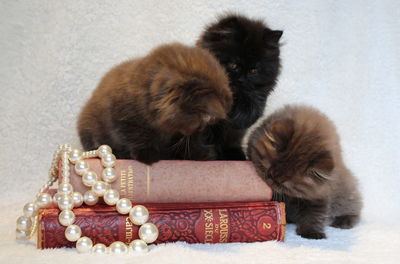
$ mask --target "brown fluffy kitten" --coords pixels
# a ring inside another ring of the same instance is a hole
[[[87,150],[96,148],[102,144],[109,144],[118,158],[131,158],[150,164],[161,159],[189,159],[200,160],[213,159],[216,155],[213,147],[204,144],[199,131],[221,119],[225,119],[232,105],[232,97],[227,76],[224,70],[212,55],[207,51],[198,47],[191,47],[175,43],[161,46],[155,49],[147,56],[125,62],[115,67],[105,75],[82,111],[78,123],[78,129],[82,145]]]
[[[329,224],[334,227],[343,228],[351,228],[359,221],[362,204],[361,197],[357,187],[357,181],[345,165],[342,158],[338,134],[334,125],[326,116],[317,110],[306,106],[287,106],[277,111],[267,118],[250,136],[247,153],[249,158],[254,164],[258,173],[274,190],[276,200],[285,201],[287,208],[287,217],[289,222],[295,222],[297,226],[297,232],[301,237],[316,239],[326,238],[324,227]]]

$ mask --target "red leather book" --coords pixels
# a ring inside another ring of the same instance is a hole
[[[122,198],[128,198],[135,203],[180,203],[203,202],[270,201],[272,197],[272,190],[257,174],[251,162],[247,161],[184,161],[180,160],[168,161],[161,161],[149,166],[134,160],[117,160],[115,168],[118,178],[112,185],[112,188],[118,190]],[[89,188],[82,184],[82,178],[76,174],[71,164],[71,183],[76,191],[83,193]],[[95,171],[100,178],[103,167],[102,167],[99,159],[88,159],[91,170]]]
[[[159,228],[159,236],[155,243],[161,243],[183,241],[190,243],[215,243],[264,241],[273,240],[283,241],[285,233],[285,209],[283,203],[275,202],[236,202],[232,203],[160,204],[145,204],[150,213],[149,222],[153,223]],[[81,207],[74,210],[76,217],[75,223],[81,227],[83,236],[88,236],[96,243],[103,243],[108,245],[117,240],[127,243],[138,238],[138,226],[133,225],[127,215],[120,215],[113,206],[97,205],[92,207]],[[67,241],[64,235],[65,227],[60,225],[58,221],[59,209],[41,209],[39,213],[38,234],[38,248],[74,247],[75,243]]]

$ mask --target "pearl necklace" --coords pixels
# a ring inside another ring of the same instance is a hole
[[[23,215],[17,219],[16,239],[21,240],[25,240],[31,238],[37,230],[37,215],[40,208],[49,208],[53,203],[57,204],[60,210],[59,217],[60,224],[66,227],[65,236],[68,241],[76,242],[76,248],[79,253],[93,252],[99,254],[109,253],[124,254],[129,252],[138,253],[148,252],[148,244],[154,242],[158,236],[158,229],[153,223],[146,223],[149,217],[149,213],[146,207],[139,205],[133,206],[130,200],[126,198],[120,198],[119,192],[111,188],[110,183],[114,182],[117,178],[114,167],[116,160],[110,147],[106,145],[102,145],[96,150],[84,152],[76,149],[71,149],[70,145],[66,144],[59,146],[55,152],[49,173],[49,179],[38,192],[35,202],[27,203],[23,209]],[[79,207],[84,203],[90,206],[94,205],[98,202],[99,197],[103,197],[105,203],[111,206],[115,205],[118,212],[124,215],[129,214],[129,218],[133,224],[140,226],[139,231],[139,239],[133,240],[128,246],[124,243],[120,241],[114,242],[108,247],[100,243],[93,245],[91,238],[82,235],[81,227],[74,224],[75,220],[75,215],[72,210],[75,207]],[[75,172],[82,177],[83,184],[91,189],[82,194],[74,191],[70,181],[70,171],[69,163],[74,164]],[[104,168],[100,180],[97,174],[89,168],[89,164],[83,159],[99,157]],[[57,192],[53,197],[46,191],[57,181],[58,169],[58,163],[61,158],[61,171],[62,179]]]

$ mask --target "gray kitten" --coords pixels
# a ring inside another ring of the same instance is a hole
[[[342,158],[338,134],[334,125],[326,116],[317,110],[306,106],[287,106],[270,115],[250,136],[247,152],[248,157],[254,164],[258,173],[274,190],[276,200],[285,201],[288,222],[293,222],[297,224],[296,234],[306,238],[317,239],[327,238],[324,231],[326,225],[344,229],[351,228],[359,221],[362,202],[358,187],[357,181],[345,165]]]

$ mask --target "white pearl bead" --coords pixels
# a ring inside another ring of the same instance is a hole
[[[58,193],[63,194],[67,194],[67,195],[72,193],[73,192],[73,188],[71,184],[69,183],[61,183],[60,185],[59,183],[58,189]]]
[[[68,241],[74,242],[78,240],[81,237],[82,233],[81,228],[79,226],[75,225],[70,225],[66,228],[65,232],[65,236]]]
[[[137,225],[141,225],[147,222],[147,221],[149,217],[149,213],[146,207],[145,207],[141,205],[136,205],[131,209],[129,213],[129,217],[133,224]]]
[[[68,178],[70,175],[70,171],[68,170],[62,170],[62,175],[60,175],[64,178]]]
[[[158,237],[159,231],[158,233],[158,229],[154,224],[150,223],[144,223],[139,229],[139,236],[143,241],[147,243],[151,243],[155,241]]]
[[[20,216],[17,220],[17,229],[21,230],[22,231],[29,231],[31,229],[32,225],[32,223],[31,218],[24,216]]]
[[[110,167],[111,168],[105,168],[102,172],[102,179],[106,182],[110,183],[114,182],[117,178],[117,176],[116,172],[114,168]]]
[[[92,192],[94,191],[89,190],[85,192],[83,196],[83,199],[85,203],[86,204],[90,206],[95,205],[98,201],[99,198]]]
[[[92,192],[93,190],[94,194],[100,197],[102,197],[105,193],[110,187],[111,186],[107,183],[102,181],[97,181],[93,184],[92,188]]]
[[[113,189],[111,189],[106,191],[103,198],[106,204],[111,206],[116,204],[120,198],[119,192]]]
[[[83,196],[82,194],[78,192],[74,192],[72,195],[72,198],[74,203],[74,207],[80,207],[83,203]]]
[[[65,194],[57,193],[53,196],[53,203],[57,205],[58,207],[58,203],[60,200],[64,195]]]
[[[106,154],[108,154],[112,153],[112,150],[110,146],[106,145],[102,145],[98,147],[97,151],[99,156],[102,157]]]
[[[76,243],[76,247],[78,252],[81,253],[85,253],[90,252],[91,249],[93,245],[93,243],[91,239],[87,237],[80,237]]]
[[[87,171],[87,172],[83,174],[82,178],[83,184],[89,187],[93,186],[95,182],[96,182],[98,178],[97,174],[93,171]]]
[[[81,151],[77,149],[73,149],[70,153],[69,155],[69,159],[71,163],[75,164],[77,161],[81,160],[82,156],[82,151]]]
[[[99,243],[95,245],[94,245],[91,250],[92,253],[99,254],[103,254],[107,253],[107,248],[104,244],[100,243]]]
[[[28,217],[32,217],[37,215],[38,211],[38,206],[34,203],[29,203],[25,204],[25,205],[23,209],[24,216]]]
[[[86,161],[82,160],[80,160],[75,163],[75,171],[77,174],[82,176],[85,173],[89,170],[89,165]]]
[[[19,240],[26,240],[30,237],[28,237],[29,235],[27,231],[23,231],[23,230],[16,229],[16,239]]]
[[[126,198],[122,198],[117,201],[116,206],[117,211],[121,214],[128,214],[131,208],[132,208],[132,204],[130,200]]]
[[[144,241],[140,239],[136,239],[131,242],[129,246],[132,252],[136,254],[141,253],[145,253],[149,251],[148,246]]]
[[[116,161],[116,157],[112,154],[105,154],[103,157],[102,155],[101,162],[104,167],[113,167],[115,165]]]
[[[125,243],[118,241],[114,242],[109,246],[109,248],[111,253],[118,254],[123,254],[128,252],[128,248]]]
[[[52,198],[50,194],[46,193],[40,193],[36,201],[37,206],[40,208],[47,208],[51,206],[52,204]]]
[[[59,215],[59,220],[60,224],[64,226],[68,226],[73,224],[75,220],[75,214],[70,210],[63,210]]]
[[[74,200],[73,202],[72,196],[68,195],[62,195],[58,203],[58,206],[60,210],[69,210],[73,209],[74,205]]]

